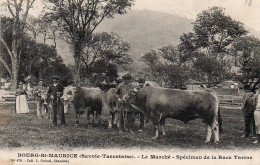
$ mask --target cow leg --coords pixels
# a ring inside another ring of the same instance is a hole
[[[211,138],[212,132],[212,128],[208,123],[207,125],[207,135],[205,143],[209,143]]]
[[[93,123],[94,117],[94,113],[93,113],[88,110],[85,112],[87,112],[86,116],[87,114],[87,126],[90,125],[90,127]],[[90,115],[93,114],[93,117],[91,121],[90,116]]]
[[[101,125],[101,110],[100,112],[96,112],[97,124],[100,125]]]
[[[112,113],[112,119],[113,125],[116,125],[118,123],[117,120],[118,122],[117,118],[118,114],[117,116],[117,112],[113,112],[115,113]]]
[[[124,126],[125,122],[124,119],[125,121],[124,117],[124,113],[125,112],[121,111],[119,113],[119,123],[118,121],[119,125],[119,131],[124,131]]]
[[[109,129],[113,128],[114,127],[112,126],[117,124],[116,117],[116,113],[114,112],[109,113],[111,114],[111,119],[108,120],[109,126],[108,124],[108,129]]]
[[[108,129],[111,129],[112,128],[112,124],[114,117],[114,113],[111,112],[111,115],[112,117],[108,119]]]
[[[76,117],[76,121],[75,126],[77,127],[79,124],[79,119],[80,115],[78,111],[76,111],[75,114]]]
[[[155,132],[155,136],[151,139],[157,139],[159,135],[159,122],[155,119],[153,119],[153,123]]]
[[[140,121],[139,130],[137,131],[141,132],[142,132],[142,131],[144,127],[144,114],[141,112],[139,113],[140,117]]]
[[[120,129],[120,112],[116,112],[115,116],[115,120],[117,128]]]
[[[216,119],[215,119],[213,124],[213,128],[212,128],[214,135],[214,143],[218,143],[219,141],[219,125]]]
[[[166,135],[165,128],[165,120],[167,119],[163,118],[160,120],[160,126],[162,131],[162,135],[165,136]]]

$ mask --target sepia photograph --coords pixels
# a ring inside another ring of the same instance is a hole
[[[260,36],[260,0],[255,0],[1,0],[0,5],[0,155],[0,165],[7,165],[70,164],[74,165],[83,164],[162,164],[198,164],[202,165],[217,164],[257,165],[260,161]]]

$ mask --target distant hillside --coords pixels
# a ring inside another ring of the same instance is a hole
[[[130,55],[134,60],[134,68],[140,69],[141,63],[137,61],[140,57],[141,53],[152,49],[156,49],[169,44],[177,44],[179,41],[179,37],[184,33],[191,32],[192,30],[191,20],[181,16],[177,15],[170,14],[152,11],[146,10],[130,10],[127,14],[123,15],[117,15],[112,19],[108,19],[101,23],[98,28],[96,32],[104,31],[109,32],[114,32],[120,35],[123,39],[131,44],[131,48]],[[63,57],[65,64],[74,63],[73,57],[69,50],[69,46],[64,42],[66,41],[59,41],[57,45],[58,53]],[[260,38],[260,32],[255,30],[251,28],[245,27],[254,35]]]
[[[135,59],[139,58],[140,54],[148,50],[157,48],[166,45],[170,43],[177,43],[181,34],[188,32],[192,30],[191,20],[186,19],[186,18],[175,15],[145,10],[140,11],[136,10],[131,10],[125,15],[117,16],[113,19],[105,20],[100,26],[98,30],[101,31],[106,31],[110,32],[111,31],[117,33],[125,40],[131,43],[131,56]]]
[[[108,19],[101,23],[97,30],[98,31],[114,32],[120,35],[123,39],[131,44],[131,49],[130,54],[132,58],[136,61],[140,58],[140,54],[148,50],[158,48],[171,43],[177,43],[180,35],[184,33],[188,32],[192,30],[191,20],[175,15],[157,12],[145,10],[140,11],[136,10],[130,10],[127,14],[123,15],[117,15],[112,19]],[[57,46],[59,54],[62,56],[66,64],[73,63],[73,59],[71,54],[67,45],[64,41],[59,41]]]

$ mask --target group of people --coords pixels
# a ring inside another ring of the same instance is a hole
[[[245,94],[244,99],[244,101],[242,105],[242,110],[244,118],[245,126],[244,134],[242,136],[243,138],[247,138],[251,134],[254,136],[252,137],[257,139],[252,143],[259,143],[260,139],[260,95],[259,88],[256,88],[256,92],[254,93],[249,93]]]
[[[59,77],[55,75],[52,78],[52,84],[47,88],[43,86],[43,80],[40,80],[38,85],[34,89],[35,99],[37,103],[37,115],[41,120],[46,111],[48,108],[52,108],[52,126],[57,126],[57,113],[59,112],[61,123],[62,126],[66,126],[64,110],[64,106],[61,99],[62,94],[64,89],[63,85],[59,81]],[[138,86],[134,86],[132,82],[132,77],[127,73],[126,75],[122,77],[122,82],[117,85],[116,90],[116,94],[118,98],[118,102],[121,109],[122,107],[127,114],[126,125],[124,124],[124,120],[120,120],[120,130],[124,130],[126,131],[133,132],[133,128],[136,114],[140,114],[140,122],[139,131],[142,131],[144,124],[144,117],[143,113],[140,113],[128,104],[129,98],[125,98],[133,89],[138,90],[134,92],[136,92],[144,86],[145,81],[142,77],[138,81]],[[243,104],[242,109],[244,117],[245,125],[244,135],[241,137],[248,137],[251,133],[255,139],[254,143],[259,143],[260,139],[260,93],[258,88],[255,93],[247,94],[245,95]],[[19,83],[19,86],[16,93],[16,113],[29,113],[29,108],[27,102],[26,95],[26,91],[23,87],[23,83]],[[51,107],[48,107],[45,100],[49,100],[49,103],[51,103]],[[47,99],[42,99],[44,94]],[[123,113],[118,114],[123,115]],[[118,117],[123,118],[123,116]]]
[[[57,126],[57,116],[59,112],[61,125],[66,126],[65,116],[64,111],[64,106],[61,98],[63,93],[64,87],[59,81],[59,77],[55,75],[52,78],[52,84],[48,87],[43,86],[43,80],[40,80],[38,84],[34,89],[34,94],[37,107],[37,115],[40,120],[47,112],[51,110],[52,112],[51,116],[52,118],[52,126]],[[136,112],[133,108],[126,104],[126,98],[124,97],[130,90],[134,89],[138,90],[144,86],[145,82],[143,78],[138,79],[138,87],[132,83],[133,78],[128,74],[127,74],[122,77],[122,81],[117,85],[116,90],[116,94],[119,99],[118,100],[120,105],[127,113],[127,120],[126,127],[120,130],[125,130],[125,128],[131,132],[133,132],[132,128],[133,128]],[[26,98],[26,91],[23,87],[23,85],[21,82],[17,90],[16,105],[16,113],[29,113],[29,109],[28,104]],[[144,126],[144,117],[141,112],[140,115],[140,132]],[[121,123],[120,126],[126,125]],[[48,104],[47,101],[45,101],[48,100]]]
[[[124,126],[124,120],[120,120],[120,131],[128,131],[131,133],[135,132],[133,130],[133,129],[135,118],[136,115],[140,115],[140,119],[139,132],[142,131],[142,130],[144,126],[144,117],[143,113],[140,113],[135,110],[130,104],[128,104],[130,98],[128,97],[131,92],[133,92],[135,93],[144,86],[145,82],[145,79],[142,78],[138,79],[138,86],[135,86],[132,82],[131,84],[132,77],[128,74],[127,74],[122,77],[123,81],[117,87],[115,92],[117,95],[119,103],[120,104],[119,107],[124,109],[124,113],[125,111],[127,114],[127,121],[125,129]],[[118,113],[121,115],[118,117],[123,118],[123,113]],[[133,89],[138,90],[136,91],[132,91]]]
[[[37,115],[39,119],[42,119],[45,113],[46,114],[50,109],[51,108],[52,110],[52,126],[58,125],[57,124],[57,112],[61,113],[60,114],[61,124],[62,126],[66,126],[64,111],[64,107],[62,102],[60,98],[62,96],[64,88],[62,84],[58,81],[60,80],[59,76],[56,75],[52,77],[52,83],[48,88],[44,87],[43,82],[43,80],[40,80],[38,86],[35,87],[34,90],[35,99],[37,104]],[[23,83],[19,83],[19,86],[16,92],[16,113],[29,113],[29,109],[26,97],[26,91],[23,87]],[[46,100],[49,100],[49,103],[51,103],[51,107],[48,106]],[[42,99],[44,95],[45,99]]]

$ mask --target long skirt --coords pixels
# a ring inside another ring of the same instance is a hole
[[[256,130],[256,134],[260,134],[260,109],[256,109],[254,113],[255,122]]]
[[[16,97],[16,113],[29,113],[29,109],[26,97],[25,95],[20,95]]]

